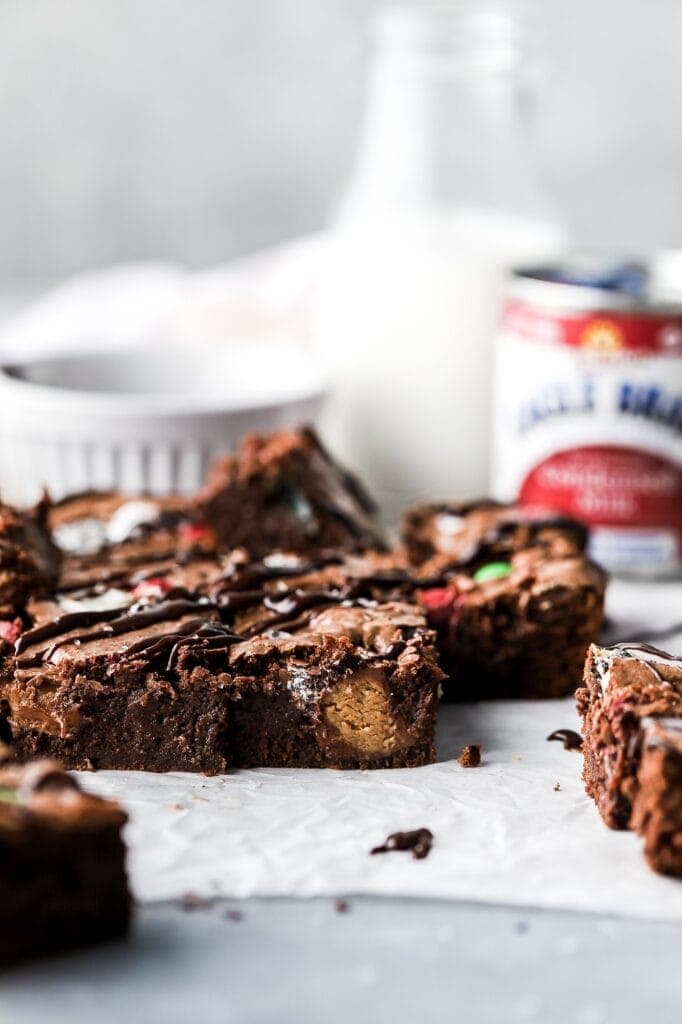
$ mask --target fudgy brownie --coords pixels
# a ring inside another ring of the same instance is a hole
[[[443,665],[450,678],[445,687],[446,697],[462,700],[517,697],[556,697],[573,693],[580,682],[586,649],[597,638],[602,624],[605,578],[602,570],[579,554],[548,558],[539,547],[510,554],[507,561],[482,564],[472,573],[448,571],[444,585],[421,590],[421,600],[427,611],[429,624],[437,630]]]
[[[219,772],[227,767],[221,741],[225,726],[225,690],[227,679],[218,655],[230,644],[230,632],[220,625],[216,611],[190,600],[175,600],[152,606],[65,613],[24,632],[17,642],[15,657],[6,659],[0,673],[0,702],[16,755],[22,759],[39,755],[55,756],[69,768],[114,768]]]
[[[279,549],[313,554],[326,549],[356,550],[382,546],[383,540],[375,520],[375,506],[357,479],[332,459],[313,431],[307,428],[300,430],[282,430],[268,436],[250,435],[244,439],[237,454],[222,457],[211,468],[206,485],[196,498],[195,507],[200,517],[213,529],[223,547],[246,547],[255,556]]]
[[[0,769],[0,963],[4,964],[41,953],[60,952],[70,947],[123,935],[129,927],[131,903],[125,872],[125,848],[120,834],[127,817],[117,803],[82,793],[78,784],[54,762],[42,759],[20,767],[9,762],[5,751]]]
[[[578,709],[583,721],[584,780],[587,792],[595,801],[605,823],[613,828],[626,828],[630,825],[633,805],[638,789],[638,776],[642,746],[642,721],[652,716],[682,718],[682,660],[651,646],[632,642],[605,647],[591,646],[585,663],[584,684],[576,693]]]
[[[407,510],[402,521],[402,539],[411,562],[418,565],[429,562],[431,569],[454,569],[472,571],[489,562],[504,560],[516,552],[531,547],[538,549],[549,557],[568,557],[585,552],[588,536],[586,528],[577,521],[546,510],[502,504],[489,499],[470,502],[445,502],[420,505]]]
[[[31,510],[21,511],[6,505],[0,505],[0,620],[0,638],[12,640],[12,636],[7,636],[7,620],[16,614],[20,614],[28,599],[32,596],[46,593],[55,587],[58,575],[60,556],[58,549],[51,541],[47,524],[48,502],[44,500]]]
[[[649,865],[660,873],[682,877],[682,719],[651,718],[642,720],[642,743],[637,792],[634,803],[632,826],[644,839],[644,852]]]
[[[133,498],[122,494],[105,492],[86,492],[65,499],[51,507],[48,520],[53,540],[63,553],[59,589],[64,592],[102,582],[106,583],[127,578],[134,570],[143,570],[146,565],[154,562],[174,564],[178,557],[187,557],[200,553],[212,553],[215,549],[215,538],[208,527],[197,521],[197,516],[183,498]]]
[[[71,593],[72,610],[64,614],[57,601],[35,605],[36,625],[18,639],[16,657],[6,661],[0,682],[6,725],[20,757],[49,752],[71,766],[220,772],[229,766],[276,766],[383,767],[421,764],[433,760],[433,734],[440,679],[433,636],[419,607],[398,598],[402,588],[414,589],[410,574],[383,567],[388,559],[381,555],[361,557],[328,555],[315,565],[299,557],[276,555],[254,563],[241,551],[221,559],[194,559],[122,588],[96,595],[93,608],[91,592]]]

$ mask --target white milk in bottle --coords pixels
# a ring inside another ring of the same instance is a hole
[[[519,101],[526,86],[518,70],[524,42],[522,28],[507,10],[478,3],[390,8],[381,14],[377,24],[378,52],[372,68],[363,136],[353,178],[330,238],[319,303],[319,336],[331,372],[333,392],[323,424],[324,436],[346,460],[362,472],[391,517],[403,503],[421,498],[484,494],[489,490],[491,347],[497,321],[501,289],[508,267],[555,254],[563,249],[563,233],[546,211],[524,134]]]

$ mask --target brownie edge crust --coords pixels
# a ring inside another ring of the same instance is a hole
[[[643,735],[641,761],[638,776],[638,787],[632,818],[633,828],[644,838],[644,855],[651,868],[660,873],[682,878],[682,719],[652,718],[642,722]]]
[[[605,823],[611,828],[622,829],[630,826],[633,805],[638,791],[638,776],[642,747],[642,721],[651,716],[682,718],[682,659],[648,645],[634,642],[604,647],[590,646],[584,669],[584,685],[576,693],[578,710],[583,722],[583,777],[587,793],[593,798]]]

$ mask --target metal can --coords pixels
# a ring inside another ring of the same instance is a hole
[[[493,492],[498,498],[557,510],[581,520],[591,527],[591,555],[614,572],[652,577],[678,575],[682,561],[682,304],[657,299],[651,264],[570,262],[515,271],[510,278],[496,350],[493,470]]]

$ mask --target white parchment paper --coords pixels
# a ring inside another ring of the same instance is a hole
[[[578,728],[573,699],[544,702],[496,702],[442,707],[438,733],[439,763],[424,768],[368,772],[244,769],[216,779],[190,775],[101,772],[80,777],[89,790],[119,798],[130,814],[127,836],[132,887],[141,901],[175,898],[191,893],[200,896],[395,894],[610,912],[634,916],[682,920],[682,883],[656,876],[645,866],[637,836],[611,831],[603,825],[580,780],[582,757],[545,738],[556,728]],[[630,585],[614,583],[609,600],[610,636],[645,639],[682,619],[682,584]],[[368,852],[391,832],[428,826],[436,838],[429,858],[416,862],[408,852],[370,856]],[[477,769],[461,769],[456,759],[462,745],[482,743],[484,763]],[[657,642],[664,647],[682,649],[682,635]]]

